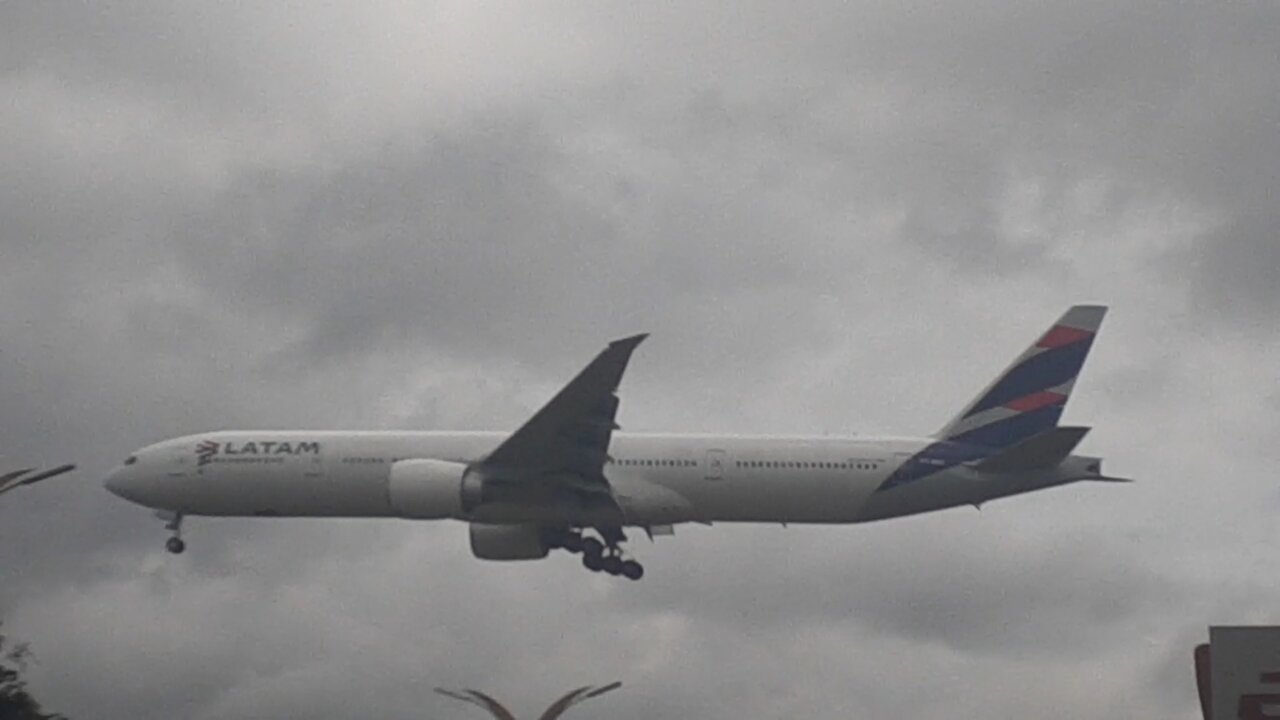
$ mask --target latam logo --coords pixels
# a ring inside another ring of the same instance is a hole
[[[205,440],[196,445],[197,466],[203,466],[212,462],[219,456],[315,455],[320,454],[320,442],[255,441],[219,443],[215,441]]]

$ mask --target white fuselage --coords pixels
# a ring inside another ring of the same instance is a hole
[[[991,499],[1063,484],[1090,475],[1084,468],[1095,459],[1073,456],[1054,468],[1022,474],[985,474],[960,464],[890,489],[880,489],[893,471],[935,440],[924,438],[739,437],[735,436],[636,434],[614,432],[604,473],[627,526],[657,526],[688,522],[853,523],[912,514],[961,505],[977,505]],[[424,458],[469,464],[486,457],[509,434],[494,432],[347,432],[255,431],[210,433],[168,440],[142,449],[114,473],[108,483],[114,492],[149,507],[185,514],[218,516],[399,517],[389,498],[388,481],[393,462]],[[587,511],[557,503],[482,505],[455,517],[463,521],[586,526],[602,521]]]

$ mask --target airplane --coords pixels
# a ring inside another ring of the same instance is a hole
[[[963,506],[1080,481],[1128,481],[1102,475],[1100,458],[1072,454],[1090,428],[1057,425],[1105,314],[1104,306],[1074,305],[948,423],[928,437],[795,437],[621,433],[615,420],[620,401],[616,391],[633,352],[647,334],[613,341],[515,432],[223,431],[184,436],[150,445],[129,456],[104,482],[110,493],[157,510],[171,532],[165,547],[172,553],[184,552],[181,528],[183,516],[344,517],[458,520],[468,524],[472,554],[487,561],[544,559],[554,548],[580,555],[587,570],[638,580],[645,570],[636,560],[624,557],[625,528],[641,528],[651,537],[670,534],[682,523],[862,523]]]
[[[37,472],[33,475],[29,474],[37,469],[33,467],[11,471],[0,475],[0,495],[23,486],[28,486],[74,470],[76,466],[72,464],[66,464],[47,470]]]

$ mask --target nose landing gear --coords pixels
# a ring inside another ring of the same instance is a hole
[[[166,540],[165,547],[168,552],[172,554],[180,554],[184,552],[186,548],[186,544],[181,538],[181,527],[183,515],[180,513],[165,511],[158,511],[157,516],[166,521],[165,528],[171,531],[172,535]]]

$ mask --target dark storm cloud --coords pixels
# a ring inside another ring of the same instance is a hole
[[[206,289],[233,288],[230,311],[305,329],[305,335],[276,360],[291,365],[330,362],[377,348],[395,350],[427,344],[474,357],[492,349],[526,341],[541,317],[560,315],[582,305],[581,297],[597,289],[610,269],[599,260],[614,243],[608,224],[588,211],[576,211],[547,180],[558,158],[543,132],[518,120],[494,119],[462,137],[430,137],[406,147],[395,144],[330,176],[265,172],[244,177],[176,233],[185,240],[180,251],[193,283]],[[552,282],[564,269],[568,257],[577,283]]]
[[[800,14],[801,21],[781,25],[783,33],[805,28],[796,52],[820,78],[842,71],[863,93],[849,106],[854,120],[863,107],[881,105],[891,122],[886,132],[851,134],[866,145],[845,144],[849,165],[873,168],[877,179],[858,188],[879,197],[903,197],[911,211],[902,236],[977,271],[999,272],[1033,263],[1039,253],[1006,245],[996,220],[1002,193],[1015,169],[1069,191],[1074,184],[1106,178],[1113,201],[1175,200],[1222,223],[1217,233],[1202,239],[1176,267],[1195,266],[1193,292],[1228,314],[1251,313],[1275,300],[1274,285],[1265,279],[1277,271],[1273,192],[1280,151],[1273,120],[1280,112],[1274,79],[1280,54],[1280,14],[1266,4],[1249,4],[1226,11],[1219,5],[1190,3],[1175,7],[983,3],[963,7],[900,12],[851,6]],[[1049,202],[1069,201],[1069,195],[1050,194]]]
[[[848,5],[527,9],[386,3],[308,8],[152,3],[89,6],[57,2],[0,4],[0,238],[0,423],[7,461],[80,461],[80,476],[3,497],[0,602],[8,630],[37,645],[36,689],[72,717],[465,717],[467,711],[429,693],[432,685],[484,687],[530,712],[567,687],[621,677],[628,685],[606,699],[615,717],[898,716],[1171,717],[1192,707],[1180,661],[1208,622],[1273,620],[1260,578],[1274,572],[1269,430],[1280,417],[1267,398],[1279,345],[1261,310],[1274,302],[1277,14],[1269,5]],[[651,575],[638,587],[586,576],[570,557],[513,567],[471,560],[461,525],[194,520],[188,557],[161,558],[159,523],[99,490],[97,480],[134,446],[217,427],[514,427],[611,337],[652,330],[623,385],[622,423],[630,429],[775,432],[930,431],[1070,302],[1099,299],[1116,306],[1070,411],[1073,421],[1098,425],[1087,446],[1142,484],[1064,489],[987,508],[856,528],[682,528],[676,538],[636,546]]]
[[[1183,262],[1195,267],[1193,292],[1217,311],[1233,315],[1255,315],[1280,299],[1270,278],[1280,271],[1274,191],[1280,150],[1273,119],[1280,113],[1275,77],[1280,49],[1280,13],[1266,4],[1248,4],[1226,11],[1220,6],[1192,3],[1171,7],[1006,5],[998,3],[953,12],[904,14],[869,43],[847,45],[859,71],[869,67],[905,81],[924,99],[941,95],[960,117],[982,117],[988,128],[975,127],[967,143],[982,149],[964,169],[1022,161],[1037,173],[1077,182],[1101,175],[1147,199],[1173,192],[1181,202],[1221,222],[1213,233],[1201,239]],[[964,206],[978,209],[991,200],[991,185],[979,181],[960,185],[973,193],[961,199]],[[993,227],[979,227],[989,237]]]

